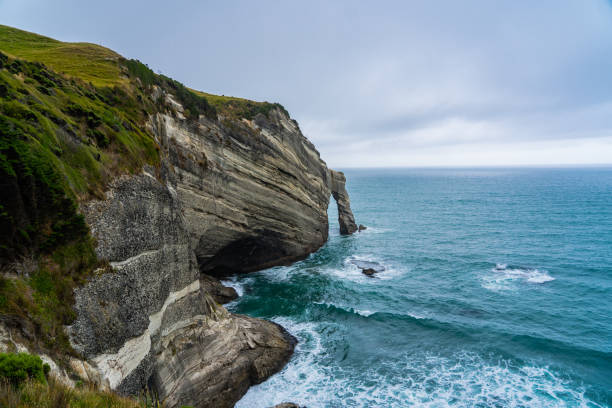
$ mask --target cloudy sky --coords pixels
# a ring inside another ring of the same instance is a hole
[[[288,109],[331,167],[530,165],[612,163],[612,7],[610,1],[599,0],[511,1],[265,1],[172,1],[0,0],[0,23],[44,34],[65,41],[85,41],[103,44],[130,58],[138,58],[153,68],[192,87],[214,93],[280,102]]]

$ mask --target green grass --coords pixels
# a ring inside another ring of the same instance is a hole
[[[135,60],[126,60],[115,52],[99,45],[87,43],[67,43],[0,24],[0,50],[9,55],[30,61],[40,62],[57,72],[89,82],[98,87],[121,85],[126,85],[129,81],[122,73],[122,67],[127,67],[133,76],[139,77],[145,86],[164,82],[168,84],[175,83],[182,88],[181,84],[162,75],[157,75],[145,65]],[[283,106],[277,103],[259,102],[237,97],[221,96],[186,88],[185,89],[204,99],[220,113],[229,118],[243,118],[252,119],[256,114],[261,113],[267,115],[272,108],[279,108],[287,113]],[[206,105],[190,100],[198,105],[200,110],[212,117],[212,113],[206,109]],[[186,99],[193,99],[185,93]]]
[[[61,42],[47,37],[6,26],[0,24],[0,50],[11,56],[29,61],[40,62],[57,72],[72,77],[78,78],[97,86],[111,86],[127,82],[122,77],[119,63],[120,55],[111,50],[95,44],[85,43],[71,43]]]
[[[0,353],[0,407],[7,408],[40,408],[44,407],[55,408],[87,408],[91,407],[110,408],[163,408],[162,404],[157,401],[150,392],[144,392],[136,399],[121,397],[111,392],[100,391],[92,384],[85,384],[78,380],[73,389],[59,382],[54,378],[49,376],[50,366],[44,363],[39,356],[26,353]]]
[[[70,388],[50,378],[47,384],[36,381],[28,381],[18,388],[6,383],[0,383],[0,406],[4,408],[141,408],[154,407],[155,405],[140,402],[134,399],[122,397],[114,393],[101,391],[86,385],[74,388]]]
[[[237,97],[225,96],[216,95],[191,89],[191,91],[200,96],[205,97],[214,108],[228,118],[235,119],[245,118],[251,120],[259,113],[266,115],[274,108],[279,108],[289,116],[289,114],[283,106],[277,103],[263,102],[259,102]]]

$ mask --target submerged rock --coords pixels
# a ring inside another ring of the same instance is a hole
[[[371,261],[367,261],[355,259],[351,259],[350,262],[355,265],[359,268],[363,270],[370,269],[374,271],[374,273],[382,272],[386,269],[385,268],[384,266],[377,262]]]
[[[358,231],[360,232],[367,229],[367,226],[363,225],[364,224],[359,224]]]
[[[363,270],[362,268],[362,273],[368,276],[373,276],[373,275],[378,272],[375,269],[371,268],[364,268]]]

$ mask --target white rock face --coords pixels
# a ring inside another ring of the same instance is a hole
[[[112,389],[117,388],[142,362],[151,350],[151,337],[157,335],[161,326],[164,314],[168,306],[190,294],[200,290],[200,281],[196,280],[179,291],[170,293],[160,310],[149,317],[149,325],[142,335],[128,340],[124,344],[117,353],[97,355],[93,360],[99,369],[103,377],[109,384]]]

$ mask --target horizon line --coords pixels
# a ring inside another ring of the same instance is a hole
[[[361,170],[370,169],[445,169],[457,169],[461,168],[468,169],[476,169],[480,168],[484,169],[489,168],[497,168],[501,169],[506,168],[547,168],[551,169],[558,168],[612,168],[612,163],[598,163],[594,164],[525,164],[489,165],[432,165],[412,166],[408,165],[392,166],[342,166],[334,167],[332,168],[352,170],[361,169]]]

